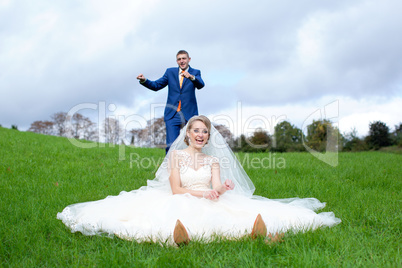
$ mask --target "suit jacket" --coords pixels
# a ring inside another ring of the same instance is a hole
[[[181,110],[183,113],[186,120],[188,120],[193,116],[198,114],[198,110],[196,98],[195,93],[195,88],[199,89],[203,88],[205,84],[202,79],[200,70],[194,69],[189,66],[188,72],[195,77],[194,81],[189,80],[191,79],[184,78],[181,90],[180,88],[179,73],[179,67],[175,67],[171,68],[168,68],[163,76],[159,79],[155,81],[150,81],[148,78],[142,85],[154,91],[157,91],[167,86],[168,84],[168,94],[166,106],[164,112],[164,120],[166,121],[172,118],[176,112],[180,99],[181,101]]]

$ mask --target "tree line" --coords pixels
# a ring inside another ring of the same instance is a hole
[[[225,125],[214,125],[234,151],[253,152],[305,152],[307,147],[319,152],[328,151],[354,151],[377,150],[381,148],[394,145],[402,147],[402,123],[396,125],[393,131],[384,123],[380,121],[370,122],[368,135],[364,137],[358,137],[356,129],[352,129],[349,133],[342,135],[337,127],[328,119],[313,121],[306,129],[306,133],[288,121],[282,121],[274,127],[274,133],[270,134],[264,129],[258,128],[248,136],[243,134],[236,138]],[[32,132],[99,142],[130,145],[138,147],[165,147],[166,131],[163,117],[148,120],[146,127],[127,130],[115,117],[107,117],[99,127],[87,117],[77,113],[70,117],[66,112],[59,112],[52,115],[50,120],[33,122],[28,130]]]
[[[384,122],[378,121],[369,123],[369,131],[368,135],[361,138],[357,135],[357,131],[354,127],[350,132],[343,135],[340,133],[338,128],[334,126],[332,122],[324,119],[325,120],[316,120],[307,126],[307,132],[305,135],[302,130],[293,125],[287,121],[283,121],[275,126],[273,135],[269,135],[266,130],[258,129],[252,136],[248,138],[242,135],[235,142],[234,150],[249,152],[269,151],[276,152],[299,152],[306,151],[306,147],[320,152],[329,151],[351,151],[353,152],[371,150],[377,150],[383,147],[394,146],[402,147],[402,123],[397,124],[392,132]],[[264,145],[266,146],[252,146],[256,144]]]

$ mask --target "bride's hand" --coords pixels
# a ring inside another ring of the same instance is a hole
[[[229,179],[228,179],[224,182],[223,186],[224,186],[226,190],[233,190],[235,186],[235,184]]]
[[[209,191],[205,191],[203,195],[203,197],[210,200],[214,200],[219,198],[219,193],[215,190],[207,190]]]

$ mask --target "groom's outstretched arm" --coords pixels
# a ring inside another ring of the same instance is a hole
[[[163,88],[167,85],[168,85],[168,77],[166,71],[165,74],[159,79],[155,81],[150,81],[152,80],[147,79],[141,74],[136,78],[139,80],[140,84],[154,91],[157,91]]]

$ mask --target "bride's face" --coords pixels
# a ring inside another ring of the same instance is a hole
[[[197,120],[193,123],[191,128],[187,133],[189,139],[189,143],[191,147],[198,148],[202,148],[207,143],[209,136],[208,128],[206,126],[203,122]]]

